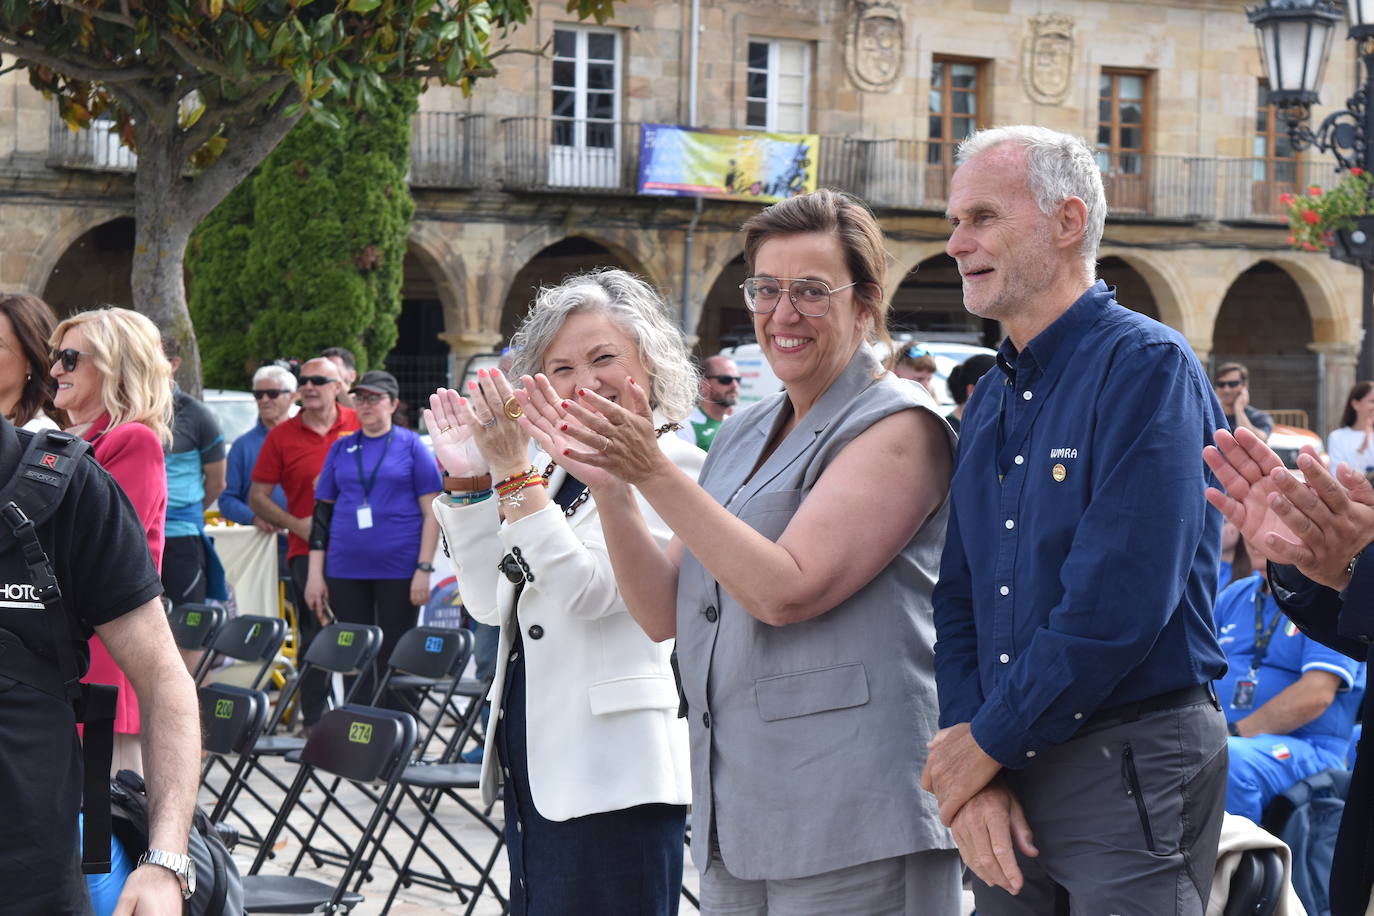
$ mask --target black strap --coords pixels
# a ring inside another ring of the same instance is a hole
[[[0,516],[21,549],[36,598],[43,606],[58,667],[34,654],[13,635],[1,630],[9,639],[0,638],[5,647],[0,655],[0,673],[73,704],[76,721],[83,723],[83,806],[84,820],[82,862],[83,873],[107,873],[111,870],[110,853],[111,817],[109,802],[108,776],[113,750],[113,739],[118,690],[117,686],[82,684],[73,643],[73,633],[53,567],[37,535],[37,526],[51,517],[62,502],[78,462],[90,446],[76,436],[51,429],[35,435],[17,429],[21,441],[29,436],[16,472],[0,491]]]

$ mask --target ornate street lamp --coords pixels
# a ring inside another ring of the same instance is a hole
[[[1265,5],[1246,11],[1255,28],[1270,90],[1268,95],[1288,124],[1290,140],[1295,150],[1313,148],[1333,155],[1341,171],[1359,167],[1374,174],[1374,59],[1374,0],[1266,0]],[[1318,92],[1330,49],[1331,37],[1343,6],[1349,23],[1348,37],[1359,43],[1358,50],[1363,62],[1363,81],[1344,109],[1329,114],[1314,131],[1309,125],[1311,106],[1319,101]],[[1361,218],[1359,227],[1350,234],[1348,245],[1332,247],[1332,257],[1361,267],[1363,274],[1362,324],[1364,329],[1357,372],[1360,379],[1374,378],[1374,218]]]

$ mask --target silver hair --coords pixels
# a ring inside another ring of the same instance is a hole
[[[252,384],[254,388],[259,381],[272,381],[279,385],[281,390],[292,392],[297,391],[297,380],[291,372],[281,366],[273,365],[266,365],[258,369],[253,375]]]
[[[1011,142],[1025,150],[1028,187],[1040,210],[1050,217],[1062,202],[1071,197],[1079,197],[1087,207],[1087,218],[1079,253],[1086,259],[1095,259],[1103,234],[1107,210],[1107,204],[1100,170],[1093,151],[1080,137],[1033,125],[1016,125],[979,130],[961,142],[956,153],[956,163],[962,165],[970,159],[998,145]]]
[[[689,358],[685,335],[669,315],[665,302],[647,283],[624,270],[601,269],[569,277],[556,287],[542,288],[510,344],[513,357],[511,373],[515,378],[543,371],[543,355],[569,316],[578,311],[603,311],[638,345],[639,355],[650,374],[649,400],[652,407],[670,421],[682,420],[690,414],[697,402],[699,377]]]

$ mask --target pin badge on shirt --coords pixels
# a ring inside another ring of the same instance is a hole
[[[1057,463],[1052,467],[1051,474],[1054,481],[1062,483],[1067,478],[1067,471],[1065,465]]]

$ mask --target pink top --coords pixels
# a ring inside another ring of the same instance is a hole
[[[94,457],[112,476],[130,500],[144,527],[152,560],[160,573],[165,536],[167,485],[162,444],[153,430],[140,423],[125,423],[106,430],[110,417],[105,413],[94,422],[83,437],[93,443]],[[119,688],[115,727],[116,733],[137,734],[141,731],[137,698],[131,683],[115,662],[98,635],[90,639],[91,659],[89,671],[83,680],[92,683],[113,684]]]

